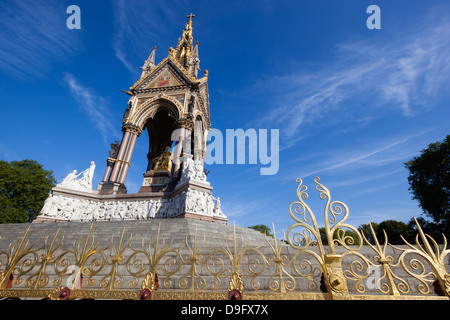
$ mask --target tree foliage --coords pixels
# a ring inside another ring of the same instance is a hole
[[[384,244],[385,238],[384,233],[385,231],[389,244],[405,244],[401,237],[402,236],[407,242],[413,242],[414,238],[417,233],[414,221],[406,223],[394,220],[386,220],[379,223],[371,223],[375,236],[380,244]],[[358,229],[365,237],[369,243],[373,244],[375,243],[375,239],[369,224],[362,224]],[[344,229],[346,240],[349,237],[353,239],[353,245],[360,245],[360,240],[357,234],[349,229]],[[323,244],[327,246],[328,241],[326,234],[326,229],[322,227],[323,228],[319,228],[320,236]],[[333,235],[333,239],[338,239],[338,232],[337,229]]]
[[[347,245],[359,245],[360,243],[359,238],[356,233],[348,229],[341,229],[346,232],[343,236],[345,237],[345,240],[344,240]],[[323,245],[328,245],[328,240],[326,230],[327,229],[323,227],[319,229],[321,240]],[[336,230],[333,235],[333,240],[338,239],[338,234],[339,230]],[[348,242],[352,241],[352,243]],[[351,237],[352,240],[350,240]],[[337,244],[337,242],[334,243]]]
[[[265,225],[263,225],[259,224],[261,225],[256,225],[248,227],[249,228],[260,232],[268,236],[272,236],[271,231],[269,227]]]
[[[413,195],[413,199],[418,200],[419,204],[427,218],[431,219],[423,229],[428,233],[439,233],[450,234],[450,134],[444,140],[429,144],[427,148],[421,151],[420,155],[404,164],[409,171],[409,175],[408,180],[410,187],[409,189]]]
[[[367,240],[368,241],[373,244],[374,242],[374,237],[373,235],[369,224],[364,224],[360,225],[358,229],[359,229],[361,233],[364,233],[364,235]],[[372,228],[375,234],[379,240],[382,241],[381,239],[385,239],[383,238],[378,238],[378,223],[371,223],[372,227]]]
[[[412,242],[415,236],[416,231],[412,223],[407,224],[403,222],[394,220],[388,220],[381,222],[378,226],[376,233],[377,238],[380,243],[384,243],[384,232],[386,233],[388,240],[389,244],[405,244],[402,237],[408,242]]]
[[[56,180],[53,175],[53,172],[44,170],[42,165],[34,160],[27,159],[20,161],[13,161],[9,162],[0,160],[0,223],[12,223],[29,222],[35,219],[39,213],[52,188],[55,186]]]

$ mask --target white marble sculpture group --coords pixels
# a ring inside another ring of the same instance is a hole
[[[220,199],[216,199],[210,194],[197,190],[190,190],[181,192],[172,198],[150,200],[118,201],[102,201],[76,198],[59,195],[50,195],[46,201],[41,212],[42,216],[53,219],[74,221],[85,220],[106,220],[129,219],[140,219],[169,218],[174,217],[186,211],[201,215],[210,216],[225,217],[220,207]]]
[[[88,196],[81,195],[77,197],[60,193],[49,195],[41,211],[41,217],[60,220],[76,221],[83,220],[101,220],[134,219],[171,218],[185,212],[212,217],[226,218],[221,209],[219,198],[215,199],[211,193],[191,186],[175,194],[172,198],[156,197],[149,199],[112,200],[96,197],[92,190],[92,179],[96,165],[92,160],[90,168],[77,175],[75,170],[66,177],[57,187],[65,189],[80,191],[93,194]],[[200,183],[204,185],[209,185],[201,163],[197,163],[188,155],[184,160],[184,165],[180,180],[176,187],[180,187],[189,181]],[[81,180],[76,178],[82,174]]]
[[[77,170],[74,170],[66,176],[61,183],[56,186],[61,187],[69,189],[87,192],[92,192],[92,181],[95,169],[95,164],[92,160],[90,167],[81,173],[77,175]],[[82,175],[81,179],[77,179],[77,178]]]

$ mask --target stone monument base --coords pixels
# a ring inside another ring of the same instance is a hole
[[[97,188],[98,189],[94,191],[94,193],[101,194],[125,194],[127,193],[127,189],[125,185],[120,183],[114,182],[100,182]]]
[[[203,170],[203,165],[200,161],[195,162],[188,154],[185,158],[181,177],[174,179],[169,170],[153,170],[144,174],[143,184],[138,193],[128,194],[124,184],[113,182],[101,182],[96,190],[92,191],[90,179],[86,188],[83,182],[92,176],[94,164],[91,164],[91,168],[82,172],[85,179],[77,180],[76,170],[53,189],[51,194],[46,201],[36,222],[76,221],[121,220],[148,220],[158,218],[189,218],[212,222],[227,223],[228,220],[222,211],[219,198],[214,198],[212,194],[212,188]]]
[[[168,191],[170,184],[170,171],[152,171],[154,170],[144,173],[144,179],[143,184],[138,193],[153,192]]]
[[[210,185],[200,181],[187,181],[181,184],[176,185],[172,191],[164,192],[164,190],[159,191],[141,192],[133,194],[102,194],[86,192],[58,187],[52,188],[52,193],[48,198],[35,222],[87,221],[138,220],[148,220],[158,218],[188,218],[206,221],[217,222],[226,224],[228,220],[221,210],[220,200],[213,197]]]

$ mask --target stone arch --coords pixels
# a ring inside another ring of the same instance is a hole
[[[173,142],[171,138],[173,131],[177,128],[176,123],[175,117],[171,116],[168,110],[163,108],[159,108],[152,117],[148,117],[144,125],[147,130],[148,135],[149,139],[149,147],[147,156],[148,160],[148,164],[147,171],[150,171],[154,165],[153,161],[154,157],[158,156],[163,153],[166,147],[171,147]]]
[[[171,146],[172,142],[170,138],[173,131],[176,127],[176,122],[183,116],[182,107],[177,100],[163,94],[161,94],[146,101],[132,109],[129,117],[123,127],[124,132],[128,131],[132,132],[130,138],[123,139],[123,148],[128,156],[124,158],[128,167],[131,159],[137,136],[146,129],[149,137],[149,143],[147,156],[148,160],[146,171],[150,171],[154,166],[153,159],[164,151],[166,146]],[[118,182],[124,183],[126,175],[126,171],[125,174],[120,176]],[[116,179],[116,173],[113,177]],[[136,129],[131,131],[130,128]]]
[[[128,120],[128,122],[133,124],[143,130],[145,126],[149,119],[152,119],[159,111],[165,110],[168,112],[168,116],[172,117],[175,121],[179,120],[183,115],[182,107],[178,101],[168,96],[158,96],[144,102],[141,105],[137,106],[133,113]]]

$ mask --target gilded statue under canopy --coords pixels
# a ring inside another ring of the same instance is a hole
[[[172,166],[172,161],[173,155],[169,147],[166,147],[164,152],[159,156],[154,158],[155,168],[154,166],[154,171],[169,171],[170,173]]]

